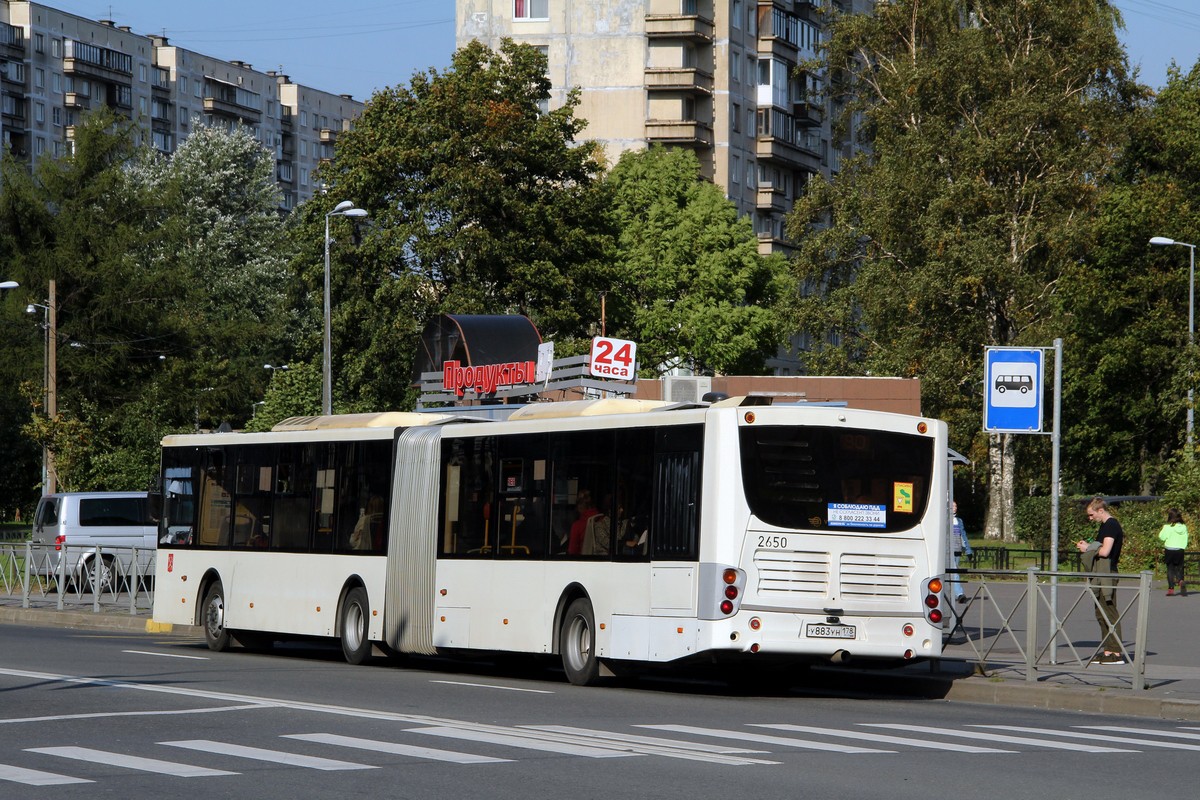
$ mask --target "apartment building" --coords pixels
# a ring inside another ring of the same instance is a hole
[[[0,140],[7,149],[34,164],[41,158],[59,156],[71,151],[74,127],[85,111],[103,104],[131,118],[154,148],[169,155],[196,126],[244,127],[276,154],[276,176],[283,194],[283,206],[288,209],[312,196],[318,190],[311,173],[322,161],[332,158],[334,140],[361,112],[364,105],[348,95],[334,94],[293,83],[288,76],[274,71],[256,71],[246,62],[222,60],[171,44],[165,36],[141,35],[110,20],[90,20],[37,3],[0,0]]]
[[[576,114],[587,121],[583,136],[602,142],[612,163],[626,150],[644,148],[653,143],[691,148],[698,155],[704,175],[725,191],[741,213],[752,217],[761,253],[789,251],[783,220],[812,176],[835,174],[850,145],[833,140],[831,120],[838,110],[819,98],[829,76],[823,67],[802,71],[797,67],[817,57],[827,11],[862,13],[872,10],[875,0],[523,0],[456,0],[456,35],[459,48],[474,39],[496,49],[505,37],[540,48],[547,56],[552,88],[551,106],[561,105],[571,88],[580,88],[581,100]],[[802,372],[799,356],[806,343],[798,336],[768,364],[780,375]]]
[[[496,49],[504,37],[539,47],[547,55],[553,91],[550,105],[561,104],[571,87],[582,91],[578,115],[588,121],[584,136],[602,142],[614,162],[624,150],[643,148],[652,143],[692,148],[699,157],[704,176],[723,188],[742,214],[752,216],[762,253],[787,249],[782,220],[812,175],[835,173],[844,148],[831,137],[831,109],[812,96],[824,87],[825,69],[797,72],[797,66],[816,57],[826,6],[849,12],[868,11],[874,0],[490,0],[456,0],[457,46],[476,39]]]

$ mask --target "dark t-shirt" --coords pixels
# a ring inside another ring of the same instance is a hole
[[[1110,517],[1101,524],[1097,534],[1096,541],[1100,542],[1102,547],[1104,538],[1113,538],[1113,544],[1108,557],[1113,572],[1119,572],[1118,565],[1123,544],[1123,530],[1116,518]]]

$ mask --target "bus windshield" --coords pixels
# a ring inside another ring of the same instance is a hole
[[[876,430],[799,426],[743,426],[739,432],[744,490],[751,513],[767,524],[790,529],[832,529],[840,531],[897,532],[911,529],[922,519],[927,505],[934,453],[933,441],[926,437]]]

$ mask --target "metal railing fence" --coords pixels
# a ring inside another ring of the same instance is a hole
[[[1023,668],[1026,682],[1034,682],[1046,674],[1105,670],[1106,675],[1118,675],[1137,691],[1147,688],[1145,666],[1152,573],[1093,573],[1074,571],[1052,573],[1030,567],[1026,570],[954,570],[948,571],[946,597],[953,611],[946,623],[943,657],[962,657],[976,664],[976,671],[986,675],[991,667],[1012,666]],[[1102,652],[1105,635],[1121,633],[1124,670],[1095,662]],[[1110,586],[1116,589],[1117,620],[1101,623],[1097,612],[1102,606],[1096,590]],[[965,603],[953,603],[961,587]],[[1130,637],[1129,623],[1135,624]]]
[[[0,605],[19,603],[22,608],[53,608],[57,610],[86,610],[89,605],[93,613],[121,610],[133,615],[151,610],[153,602],[153,579],[157,552],[154,548],[124,547],[72,547],[65,545],[58,549],[53,544],[26,542],[0,543]]]

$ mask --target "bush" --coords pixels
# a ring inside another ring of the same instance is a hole
[[[1125,537],[1119,569],[1126,574],[1144,570],[1162,570],[1162,548],[1158,533],[1165,521],[1168,501],[1160,500],[1150,502],[1128,502],[1113,506],[1109,509],[1121,524]],[[1026,497],[1017,502],[1015,513],[1018,536],[1031,547],[1038,549],[1050,549],[1050,497]],[[1098,527],[1086,519],[1086,507],[1089,497],[1081,498],[1064,498],[1060,501],[1059,536],[1060,553],[1073,551],[1075,541],[1094,539]],[[1197,527],[1194,517],[1189,527],[1194,533]]]

